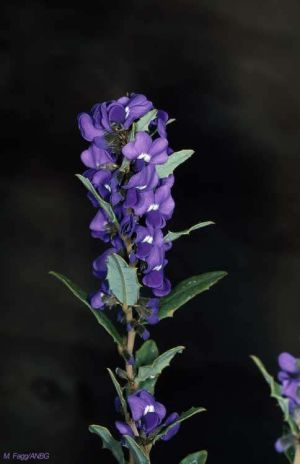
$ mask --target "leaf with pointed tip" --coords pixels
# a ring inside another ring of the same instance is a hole
[[[107,278],[109,285],[110,290],[119,301],[125,305],[130,306],[135,305],[139,297],[139,293],[140,285],[137,278],[137,269],[128,265],[126,261],[122,257],[115,253],[109,255],[107,262]]]
[[[104,200],[103,200],[90,181],[90,180],[83,176],[79,174],[76,174],[76,176],[82,183],[87,189],[95,198],[98,202],[100,207],[105,211],[108,217],[111,222],[117,224],[118,222],[112,207],[109,203]]]
[[[136,355],[136,360],[135,367],[138,368],[141,366],[144,366],[153,363],[155,359],[159,356],[159,353],[158,348],[154,340],[148,340],[143,343],[143,345],[137,350]]]
[[[133,456],[135,461],[135,464],[150,464],[150,462],[149,457],[145,454],[143,450],[136,442],[133,438],[125,434],[124,438],[127,444],[127,445]]]
[[[176,121],[176,119],[175,118],[171,118],[167,120],[169,121],[166,122],[166,125],[168,125]]]
[[[216,223],[212,222],[214,221],[204,221],[206,222],[201,222],[193,226],[188,229],[182,230],[184,231],[176,232],[168,231],[167,235],[164,237],[164,241],[167,242],[175,241],[176,240],[182,236],[185,235],[189,235],[191,232],[196,230]]]
[[[269,385],[271,393],[271,397],[275,399],[283,413],[284,421],[289,425],[290,429],[293,434],[297,435],[298,429],[296,424],[289,411],[289,402],[288,398],[283,398],[281,395],[281,387],[268,372],[265,367],[261,360],[257,357],[252,355],[251,358],[254,362],[262,374],[264,378]]]
[[[163,178],[167,177],[181,164],[187,160],[194,154],[194,150],[185,149],[173,153],[169,156],[167,161],[164,164],[156,166],[156,170],[159,177],[159,178]]]
[[[137,383],[142,382],[148,379],[152,379],[157,378],[164,368],[168,366],[176,354],[182,353],[185,348],[184,346],[179,346],[171,349],[162,354],[155,359],[151,365],[145,366],[141,366],[138,371],[138,375],[136,378]]]
[[[156,436],[153,442],[154,443],[158,440],[164,435],[172,428],[176,425],[186,420],[199,413],[207,411],[205,410],[207,409],[200,407],[192,407],[187,411],[183,412],[178,418],[178,419],[171,424],[160,431]]]
[[[205,464],[207,460],[208,453],[204,449],[204,451],[195,452],[195,453],[189,455],[180,462],[180,464]]]
[[[284,453],[288,460],[291,464],[294,463],[295,455],[295,448],[292,446],[288,448]]]
[[[115,439],[112,436],[108,429],[104,427],[97,425],[90,425],[89,428],[90,433],[94,433],[99,436],[102,440],[103,448],[106,449],[110,450],[115,458],[119,464],[125,464],[125,461],[122,447],[120,443]]]
[[[125,400],[124,397],[122,389],[113,372],[108,367],[107,371],[108,369],[109,374],[114,385],[117,393],[120,400],[122,410],[125,417],[126,419],[128,415],[127,409],[127,405]]]
[[[223,271],[215,271],[194,276],[186,279],[176,286],[170,294],[160,299],[159,318],[161,320],[168,317],[173,317],[174,313],[178,309],[187,302],[199,294],[205,291],[210,289],[210,287],[214,285],[221,279],[227,275],[227,273]]]
[[[147,131],[149,127],[150,122],[156,118],[157,114],[157,110],[155,109],[148,111],[143,117],[142,117],[137,121],[135,123],[135,128],[136,132],[141,131]]]
[[[103,311],[99,310],[97,311],[92,308],[89,303],[88,298],[88,294],[82,290],[69,279],[63,275],[50,270],[49,274],[55,277],[59,280],[82,302],[88,307],[95,317],[99,323],[113,339],[118,345],[122,345],[123,340],[122,337],[112,322],[106,315]]]

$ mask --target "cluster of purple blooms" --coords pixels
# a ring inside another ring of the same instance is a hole
[[[91,235],[109,244],[109,248],[93,262],[93,274],[101,280],[100,288],[91,298],[91,306],[95,309],[104,309],[109,291],[106,280],[106,261],[109,255],[114,252],[127,257],[130,263],[135,263],[142,277],[143,285],[152,289],[153,297],[149,302],[149,317],[146,322],[157,323],[158,298],[167,295],[171,289],[170,281],[164,276],[164,269],[167,263],[165,253],[172,244],[164,242],[163,230],[174,209],[174,201],[171,195],[171,188],[174,182],[173,174],[161,180],[156,171],[156,165],[164,164],[172,151],[169,147],[166,132],[167,112],[158,111],[155,118],[150,124],[147,131],[142,131],[132,134],[133,123],[154,108],[144,95],[133,94],[112,101],[96,104],[89,113],[81,113],[78,117],[79,128],[84,139],[91,142],[89,147],[81,153],[81,160],[88,169],[84,173],[104,200],[111,205],[119,224],[119,229],[112,224],[104,210],[100,207],[90,224]],[[92,203],[99,208],[94,197],[90,195]],[[126,249],[126,240],[131,242],[132,246]]]
[[[149,337],[149,332],[143,327],[143,323],[155,324],[159,321],[158,316],[159,298],[168,294],[171,289],[171,283],[166,277],[164,271],[167,262],[165,254],[172,244],[164,241],[163,231],[167,220],[171,218],[175,204],[170,192],[174,182],[174,175],[160,179],[155,166],[166,163],[171,152],[166,135],[167,112],[159,110],[144,130],[135,132],[134,123],[153,109],[153,105],[144,95],[131,94],[112,101],[96,104],[89,113],[81,113],[78,117],[79,128],[84,139],[91,143],[82,153],[80,158],[87,169],[84,173],[103,200],[110,204],[117,219],[117,226],[109,217],[105,210],[101,208],[92,194],[88,194],[93,205],[99,209],[90,224],[91,235],[108,244],[108,248],[93,261],[93,273],[100,281],[100,289],[90,296],[90,304],[95,309],[104,310],[109,304],[111,294],[106,280],[107,272],[107,259],[111,253],[118,253],[137,268],[144,287],[148,287],[150,296],[139,300],[137,307],[143,307],[144,312],[139,314],[139,323],[143,330],[139,333],[145,339]],[[133,420],[141,438],[147,439],[173,423],[178,417],[177,412],[166,417],[166,408],[156,401],[152,395],[143,389],[129,395],[127,399]],[[133,435],[133,429],[126,423],[118,421],[116,427],[122,435]],[[179,430],[179,424],[176,424],[161,436],[161,440],[168,440]]]
[[[280,370],[278,375],[278,379],[281,385],[281,392],[282,396],[288,399],[289,411],[298,427],[300,426],[300,360],[288,353],[285,352],[280,354],[278,359]],[[295,444],[295,438],[291,434],[287,434],[276,441],[275,447],[278,452],[283,452]]]

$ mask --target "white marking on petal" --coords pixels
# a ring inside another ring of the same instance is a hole
[[[159,204],[155,203],[154,203],[150,205],[147,211],[147,212],[154,211],[158,210],[159,208]]]
[[[145,415],[150,412],[151,413],[155,412],[154,406],[152,405],[147,405],[144,410],[144,415]]]
[[[162,267],[162,265],[158,265],[154,267],[153,270],[158,271],[160,271]]]
[[[153,242],[153,237],[151,235],[147,235],[142,241],[142,243],[147,243],[152,244]]]
[[[148,187],[146,186],[148,185],[144,185],[136,187],[138,190],[143,190]]]
[[[151,158],[149,154],[145,153],[141,153],[138,157],[138,159],[144,159],[145,162],[149,162]]]
[[[111,186],[110,188],[109,184],[105,184],[104,186],[110,193],[111,191]]]
[[[127,105],[125,108],[125,112],[126,118],[127,118],[130,112],[130,109]]]

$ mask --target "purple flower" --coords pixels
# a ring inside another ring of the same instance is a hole
[[[167,161],[168,157],[167,149],[168,147],[168,142],[166,138],[158,138],[153,141],[149,134],[145,132],[138,132],[135,137],[135,140],[129,143],[123,147],[122,152],[125,157],[130,160],[143,160],[147,163],[152,164],[163,164]]]
[[[159,321],[158,313],[159,311],[159,299],[157,298],[151,298],[148,302],[146,306],[147,308],[151,310],[151,314],[146,318],[147,322],[151,325],[154,325],[158,323]]]
[[[281,353],[278,359],[279,365],[281,369],[278,375],[278,378],[281,383],[281,392],[283,396],[287,397],[290,401],[290,409],[292,410],[296,405],[300,407],[300,373],[299,360],[294,357],[288,353]]]
[[[289,449],[290,447],[294,446],[294,440],[292,435],[291,434],[288,434],[284,435],[275,442],[275,450],[279,453],[283,453]]]
[[[105,294],[102,290],[102,289],[94,293],[90,298],[90,303],[92,308],[99,310],[97,309],[103,310],[105,305],[103,298],[105,295]]]
[[[95,216],[91,222],[89,227],[90,227],[92,237],[97,238],[99,238],[105,242],[108,242],[110,238],[109,231],[108,227],[109,223],[106,215],[102,209],[99,209]]]
[[[160,136],[166,138],[167,134],[166,129],[166,124],[169,118],[168,113],[162,110],[158,110],[157,115],[157,116],[150,124],[150,128],[157,128],[157,130]]]
[[[133,436],[133,433],[131,427],[127,424],[123,422],[119,421],[117,421],[116,420],[115,425],[117,429],[121,435],[126,435]]]
[[[161,403],[157,402],[151,394],[145,390],[140,390],[135,393],[128,396],[127,401],[129,405],[132,417],[135,422],[138,429],[142,431],[147,435],[158,433],[158,428],[163,427],[167,427],[177,420],[178,416],[179,417],[177,413],[173,413],[164,421],[166,414],[166,408]],[[166,441],[172,438],[179,430],[179,424],[175,424],[161,439]],[[129,430],[126,424],[119,421],[115,423],[117,428],[122,435],[128,434]]]
[[[105,279],[107,274],[107,260],[110,255],[110,254],[118,252],[116,251],[118,250],[114,248],[110,248],[106,250],[103,253],[93,261],[93,273],[97,278],[101,279]]]
[[[104,164],[109,164],[114,162],[114,159],[111,154],[108,153],[108,151],[98,147],[93,143],[88,147],[88,148],[81,153],[81,161],[89,168],[98,169]]]
[[[140,191],[146,191],[154,188],[158,185],[159,179],[154,165],[147,165],[138,172],[131,177],[128,182],[124,187],[126,189],[136,189]]]
[[[153,108],[153,104],[144,96],[145,95],[132,93],[130,96],[122,97],[118,99],[118,103],[122,104],[125,110],[125,114],[126,118],[123,124],[124,128],[127,129],[129,128],[133,121],[143,116]]]

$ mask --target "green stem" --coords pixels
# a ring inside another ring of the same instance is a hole
[[[300,464],[300,444],[297,444],[295,452],[295,456],[294,463],[292,464]]]

